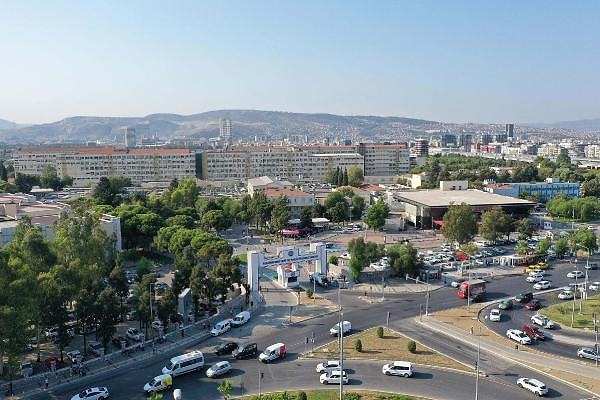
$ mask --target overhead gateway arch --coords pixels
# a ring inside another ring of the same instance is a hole
[[[265,267],[305,262],[315,261],[315,267],[314,272],[326,274],[328,269],[326,247],[324,243],[321,242],[310,245],[309,252],[301,253],[299,248],[295,247],[284,248],[277,257],[267,257],[265,253],[261,251],[248,251],[247,254],[248,267],[247,271],[248,279],[248,283],[252,292],[257,292],[259,289],[259,284],[260,268]]]

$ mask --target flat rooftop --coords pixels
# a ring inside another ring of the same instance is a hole
[[[499,206],[506,205],[527,205],[534,206],[535,203],[527,200],[485,192],[471,189],[467,190],[462,190],[444,191],[437,189],[429,190],[405,191],[395,193],[395,197],[401,201],[405,200],[410,203],[416,203],[430,207],[446,207],[452,204],[458,204],[465,203],[474,206],[495,205]]]

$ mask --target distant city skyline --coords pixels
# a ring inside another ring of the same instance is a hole
[[[76,2],[50,1],[3,2],[0,14],[0,118],[19,123],[45,123],[77,115],[102,116],[142,116],[154,113],[190,114],[219,109],[249,109],[348,115],[401,116],[448,122],[527,123],[600,118],[600,81],[596,72],[600,69],[599,25],[600,2],[588,1],[553,3],[541,1],[492,3],[471,1],[435,2],[382,1],[377,3],[356,1],[250,2],[238,0],[223,2],[182,1],[173,3],[131,1]]]

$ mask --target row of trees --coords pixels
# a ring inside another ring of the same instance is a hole
[[[587,221],[597,219],[600,214],[600,201],[595,197],[589,196],[582,198],[569,198],[563,195],[558,195],[547,202],[546,207],[550,215],[554,217],[558,217]]]
[[[387,256],[391,272],[393,276],[399,276],[403,277],[407,274],[414,277],[418,275],[419,270],[423,265],[416,248],[410,243],[395,244],[385,248],[384,244],[378,244],[371,242],[364,242],[363,238],[358,237],[351,240],[348,245],[348,251],[350,255],[349,268],[349,273],[351,278],[356,279],[360,276],[364,268],[386,256]]]
[[[334,186],[350,186],[357,187],[361,185],[364,181],[364,177],[362,168],[358,167],[351,167],[347,170],[346,168],[342,169],[339,166],[335,169],[327,171],[325,177],[325,182]]]

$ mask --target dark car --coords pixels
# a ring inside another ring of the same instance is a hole
[[[46,369],[52,369],[52,365],[54,365],[56,369],[59,369],[63,367],[63,364],[58,357],[53,355],[47,358],[43,361],[43,364]]]
[[[525,305],[525,308],[529,310],[538,310],[540,307],[541,309],[541,302],[537,299],[532,299],[530,302]]]
[[[247,358],[255,356],[258,352],[257,345],[256,343],[246,343],[239,345],[238,348],[233,351],[232,354],[234,358],[239,359]]]
[[[504,300],[499,303],[498,308],[502,310],[508,310],[512,309],[513,305],[513,304],[512,300],[508,299],[510,300]]]
[[[130,344],[129,343],[128,339],[124,336],[117,336],[119,337],[114,337],[112,340],[113,345],[117,347],[119,349],[126,347]]]
[[[229,354],[236,350],[238,347],[237,343],[231,342],[224,342],[215,347],[215,354],[218,355],[222,355]]]
[[[543,332],[541,331],[536,327],[531,324],[526,324],[523,326],[523,330],[527,336],[534,340],[545,340],[545,336]]]
[[[526,293],[521,293],[516,296],[515,299],[517,302],[522,303],[526,303],[530,302],[533,298],[533,293],[529,292],[524,292]]]

